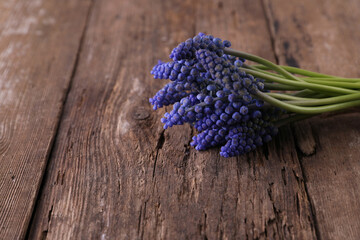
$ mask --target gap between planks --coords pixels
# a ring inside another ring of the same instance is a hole
[[[72,87],[73,80],[76,74],[78,65],[84,42],[89,23],[89,20],[91,15],[95,0],[90,0],[90,2],[87,13],[84,26],[81,35],[79,42],[79,47],[78,47],[75,60],[70,79],[68,87],[64,96],[61,109],[59,115],[58,121],[56,127],[55,133],[53,137],[48,155],[46,160],[46,164],[43,175],[40,181],[41,183],[37,195],[34,205],[29,223],[26,230],[25,239],[29,239],[30,230],[33,223],[36,211],[40,201],[39,200],[43,191],[46,179],[46,175],[48,174],[48,170],[49,162],[52,156],[56,143],[61,123],[63,119],[64,111],[64,107],[67,101],[70,92]],[[51,214],[52,208],[51,209],[48,216],[48,223],[51,219]],[[42,239],[46,239],[47,232],[43,232]]]
[[[261,4],[263,9],[265,18],[268,28],[269,35],[271,40],[271,44],[273,52],[274,57],[276,61],[276,64],[279,64],[279,54],[276,48],[276,36],[275,30],[278,26],[277,27],[278,22],[274,20],[274,18],[272,14],[271,5],[269,5],[268,0],[261,0]],[[304,172],[304,168],[302,162],[303,156],[304,156],[300,149],[298,148],[298,144],[297,140],[295,136],[293,136],[294,144],[296,148],[296,151],[301,173],[304,183],[304,187],[306,195],[306,197],[309,203],[310,207],[310,212],[312,216],[312,219],[314,223],[315,234],[317,239],[321,239],[318,223],[315,209],[311,200],[311,198],[308,191],[307,183],[307,179]],[[292,132],[294,132],[294,128],[292,126],[291,128]]]

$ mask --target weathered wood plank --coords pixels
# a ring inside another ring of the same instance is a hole
[[[191,5],[191,1],[136,1],[96,1],[90,19],[77,71],[64,111],[64,115],[55,144],[54,153],[50,160],[48,173],[31,229],[30,238],[69,239],[135,239],[141,236],[140,225],[141,213],[146,211],[146,192],[151,190],[153,183],[152,178],[154,161],[163,138],[159,115],[151,110],[147,99],[159,89],[165,81],[153,81],[149,75],[151,67],[158,59],[167,57],[172,46],[192,33],[193,29],[180,25],[188,23],[182,18]]]
[[[273,59],[271,43],[261,1],[179,1],[153,1],[129,0],[124,1],[101,1],[95,2],[78,67],[67,102],[43,188],[30,233],[30,238],[71,239],[115,238],[122,239],[208,239],[225,238],[281,239],[285,238],[304,239],[315,239],[314,224],[294,143],[290,128],[283,128],[278,139],[268,147],[247,156],[227,159],[218,157],[218,149],[200,153],[189,147],[193,130],[188,126],[177,127],[164,131],[159,120],[164,111],[153,112],[147,101],[166,81],[152,80],[149,71],[158,58],[165,59],[176,44],[201,30],[233,41],[235,47]]]
[[[76,2],[72,1],[14,1],[2,0],[0,4],[0,160],[0,239],[20,239],[25,237],[38,191],[55,134],[65,96],[68,88],[78,49],[81,35],[84,27],[89,1]]]
[[[295,129],[301,161],[306,179],[306,184],[314,210],[321,239],[360,239],[360,204],[358,200],[360,196],[360,161],[359,141],[360,137],[360,118],[359,109],[353,109],[344,114],[330,114],[307,121],[295,125]],[[336,0],[328,2],[308,0],[302,1],[295,5],[285,0],[276,0],[274,1],[267,1],[266,5],[271,18],[274,31],[274,41],[280,63],[298,65],[305,68],[331,74],[349,77],[359,77],[360,49],[360,1],[345,1]]]
[[[220,224],[213,230],[219,235],[208,234],[210,239],[214,238],[265,239],[316,239],[314,224],[310,207],[305,189],[300,165],[297,157],[292,133],[290,128],[282,128],[279,137],[267,147],[260,149],[254,154],[238,158],[234,162],[225,159],[212,163],[213,167],[223,166],[223,176],[217,180],[221,190],[205,185],[209,190],[204,192],[206,197],[206,192],[214,193],[215,198],[211,201],[215,206],[211,210],[223,209],[222,204],[227,205],[227,218],[223,219],[213,214],[207,218]],[[206,6],[205,1],[198,5],[198,14],[197,29],[200,30],[204,28],[215,35],[222,36],[231,40],[235,49],[239,49],[259,55],[275,62],[271,39],[267,27],[266,20],[261,1],[229,1]],[[220,20],[213,16],[223,16]],[[233,193],[229,197],[228,192]]]

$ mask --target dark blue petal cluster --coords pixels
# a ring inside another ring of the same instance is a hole
[[[226,47],[230,47],[231,43],[227,40],[223,41],[219,38],[214,38],[214,37],[210,35],[206,35],[203,33],[199,33],[198,35],[192,38],[187,39],[185,42],[180,43],[177,47],[173,49],[169,57],[175,61],[178,61],[184,59],[194,59],[196,51],[200,49],[208,49],[208,50],[213,52],[220,56],[224,55],[223,49]]]
[[[203,68],[201,64],[197,64],[196,65],[197,61],[191,60],[181,60],[175,62],[173,61],[164,63],[160,61],[159,62],[158,64],[154,66],[151,72],[151,74],[153,74],[155,79],[168,79],[172,81],[179,81],[184,82],[182,81],[192,82],[196,80],[196,78],[200,76],[200,74],[206,72],[204,68]]]
[[[223,49],[230,46],[230,42],[200,33],[198,35],[182,43],[173,50],[170,56],[174,61],[168,62],[159,62],[151,71],[155,78],[172,80],[150,100],[154,109],[173,104],[173,109],[165,114],[161,120],[164,124],[164,129],[177,125],[188,123],[195,127],[198,132],[191,143],[198,151],[221,145],[220,155],[224,157],[230,157],[250,152],[258,146],[262,146],[264,142],[270,141],[273,136],[277,134],[277,129],[274,124],[283,112],[273,107],[266,106],[256,95],[257,91],[266,91],[263,81],[243,72],[239,69],[243,64],[245,60],[224,54]]]
[[[149,99],[149,102],[153,105],[153,109],[156,110],[159,108],[173,104],[179,101],[184,97],[188,95],[188,93],[186,92],[184,84],[176,82],[171,82],[167,84],[159,91],[158,91],[154,97]],[[191,90],[191,85],[190,88]]]
[[[221,147],[220,155],[224,157],[230,157],[243,154],[255,150],[257,146],[262,146],[266,142],[270,141],[277,133],[278,129],[272,124],[271,117],[272,116],[277,118],[281,112],[276,109],[270,109],[270,111],[266,110],[261,113],[258,109],[250,115],[250,119],[245,123],[233,125],[234,126],[230,127],[228,135],[226,137],[226,144]]]

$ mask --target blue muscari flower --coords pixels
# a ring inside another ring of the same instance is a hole
[[[247,75],[239,70],[229,58],[227,55],[219,56],[215,53],[206,49],[201,49],[196,52],[196,56],[197,60],[201,63],[206,71],[210,73],[215,82],[223,87],[228,90],[239,90],[243,86],[248,90],[253,82],[256,87],[256,83],[253,78],[248,78],[250,82],[249,84],[245,86],[244,83],[249,83],[244,79]],[[236,60],[233,62],[240,61],[241,60]]]
[[[164,122],[164,129],[166,129],[175,125],[180,125],[186,122],[191,123],[192,123],[198,118],[202,117],[203,116],[198,114],[202,114],[203,108],[197,105],[200,102],[193,93],[192,93],[187,96],[183,98],[178,102],[174,104],[173,109],[170,113],[166,113],[162,119],[161,120],[163,124]],[[196,107],[190,110],[189,111],[190,106],[194,106]]]
[[[202,65],[197,65],[197,61],[193,60],[180,60],[182,61],[173,62],[175,61],[167,62],[163,62],[159,61],[159,63],[152,68],[151,74],[153,74],[155,79],[168,79],[172,81],[186,81],[190,82],[195,81],[199,77],[201,72],[205,72],[204,68],[199,67]]]
[[[162,89],[158,91],[154,97],[149,99],[149,102],[153,105],[153,109],[156,110],[159,108],[173,104],[179,101],[184,97],[188,95],[189,94],[185,91],[184,90],[184,85],[181,83],[173,82],[169,82],[171,83],[166,84]]]
[[[220,156],[229,157],[246,153],[268,141],[277,133],[277,128],[272,124],[283,112],[264,106],[264,102],[256,98],[256,91],[266,91],[263,81],[243,72],[239,69],[243,64],[245,60],[223,54],[224,47],[230,47],[230,42],[200,33],[200,34],[182,43],[173,50],[170,56],[174,61],[165,63],[160,61],[151,71],[155,78],[168,79],[172,81],[157,93],[150,101],[154,109],[173,104],[173,109],[160,120],[164,123],[164,128],[189,123],[196,128],[199,134],[193,137],[192,145],[198,150],[204,150],[216,146],[221,146]]]
[[[195,52],[200,49],[206,49],[215,53],[220,56],[224,55],[223,50],[226,47],[230,47],[231,43],[227,40],[223,41],[210,35],[206,35],[203,33],[199,33],[198,35],[192,38],[187,39],[185,42],[180,43],[177,47],[173,49],[169,57],[175,61],[177,61],[185,59],[191,59],[195,58]]]
[[[236,125],[230,127],[229,133],[226,137],[226,144],[221,147],[220,155],[224,157],[230,157],[247,153],[253,150],[258,146],[262,146],[264,142],[267,142],[271,140],[273,136],[277,134],[278,129],[273,125],[271,121],[267,121],[263,119],[259,115],[255,114],[246,124]]]
[[[211,147],[214,147],[222,144],[226,142],[225,136],[226,136],[228,132],[227,128],[223,127],[223,128],[208,129],[200,133],[192,138],[193,140],[190,144],[190,145],[195,147],[196,150],[205,150]]]

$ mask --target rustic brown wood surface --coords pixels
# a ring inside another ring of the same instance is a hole
[[[332,114],[328,116],[319,117],[295,126],[295,134],[299,148],[298,156],[302,166],[308,192],[311,202],[319,236],[323,239],[360,239],[360,233],[360,147],[360,114],[357,109],[353,109],[344,114]],[[276,0],[272,1],[268,0],[266,4],[273,28],[273,37],[275,45],[275,51],[281,64],[294,64],[304,68],[331,74],[349,77],[353,76],[360,77],[360,50],[357,46],[360,40],[360,1],[331,1],[331,4],[320,1],[307,0],[296,6],[287,1]]]
[[[14,1],[2,0],[0,4],[0,239],[17,239],[25,237],[33,211],[36,198],[38,192],[54,138],[67,91],[74,67],[81,37],[86,21],[88,1],[75,2],[70,1]]]
[[[167,81],[153,79],[148,72],[158,59],[166,60],[171,50],[179,42],[202,31],[230,40],[235,48],[262,56],[272,61],[337,75],[359,77],[360,51],[360,2],[335,0],[326,2],[319,0],[292,1],[282,0],[235,0],[219,1],[163,0],[45,1],[38,0],[14,1],[3,0],[0,6],[0,239],[287,239],[360,239],[360,149],[360,116],[358,107],[342,113],[324,115],[303,122],[283,127],[273,142],[249,155],[225,159],[219,156],[218,149],[202,152],[195,151],[189,144],[195,131],[190,126],[179,126],[163,131],[160,119],[166,110],[153,111],[147,100]]]

